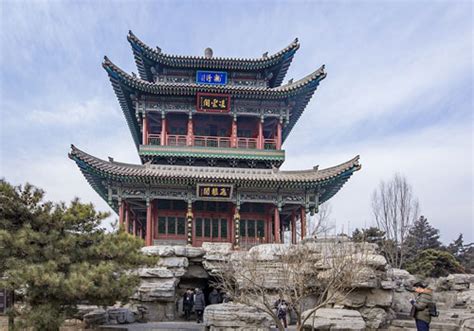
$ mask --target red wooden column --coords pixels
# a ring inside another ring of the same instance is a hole
[[[281,243],[280,228],[280,216],[279,212],[278,207],[275,207],[274,210],[274,242],[277,243]]]
[[[119,202],[119,225],[121,228],[124,224],[124,220],[125,206],[125,201],[120,199]]]
[[[130,231],[129,232],[130,227],[130,212],[128,204],[126,204],[125,207],[125,230],[128,234]]]
[[[136,236],[137,234],[137,219],[135,215],[133,215],[132,222],[133,231],[133,235]]]
[[[143,136],[142,137],[142,143],[143,145],[147,145],[148,143],[148,120],[146,116],[146,113],[143,114],[142,132]]]
[[[187,127],[187,144],[188,146],[192,146],[193,144],[193,122],[192,117],[189,117]]]
[[[276,141],[276,149],[279,150],[281,149],[282,141],[282,125],[281,121],[278,121],[277,124]]]
[[[147,200],[147,204],[146,221],[146,232],[145,245],[147,246],[151,246],[152,244],[152,205],[151,201]]]
[[[162,115],[162,123],[161,140],[161,145],[163,146],[167,145],[167,122],[166,115],[164,112]]]
[[[264,145],[263,130],[263,117],[258,123],[258,139],[257,148],[260,149],[264,149]]]
[[[231,135],[231,146],[232,148],[236,148],[237,146],[237,119],[235,116],[232,122]]]
[[[291,240],[292,244],[296,244],[297,243],[296,228],[296,216],[294,211],[293,210],[291,217]]]
[[[305,207],[301,207],[300,209],[301,227],[301,239],[304,239],[306,235],[306,211]]]

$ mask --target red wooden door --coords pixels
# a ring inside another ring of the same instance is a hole
[[[194,227],[193,231],[194,237],[194,246],[200,247],[203,242],[230,242],[230,226],[229,217],[226,215],[197,215],[194,220]]]

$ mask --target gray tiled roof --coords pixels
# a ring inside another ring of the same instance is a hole
[[[221,93],[226,93],[243,97],[263,97],[273,99],[279,99],[304,93],[309,94],[315,91],[307,91],[304,87],[310,87],[313,83],[317,83],[326,77],[324,69],[324,65],[315,71],[303,78],[294,82],[285,85],[272,88],[247,86],[225,85],[211,85],[191,83],[149,82],[138,77],[130,75],[121,69],[111,61],[108,57],[104,57],[103,67],[110,75],[115,76],[130,87],[151,94],[184,95],[194,95],[198,92]]]
[[[217,57],[207,58],[203,56],[187,56],[166,54],[155,48],[150,47],[144,43],[130,31],[127,38],[132,47],[140,76],[145,80],[152,81],[152,77],[150,67],[155,64],[173,67],[226,70],[240,70],[247,71],[262,70],[267,69],[274,73],[274,77],[270,80],[270,86],[277,86],[281,84],[292,60],[295,52],[300,46],[297,38],[286,47],[278,52],[274,54],[251,59],[247,58],[229,58]]]
[[[115,176],[140,177],[145,177],[151,179],[163,179],[170,178],[177,179],[200,180],[235,181],[254,182],[295,183],[306,183],[327,181],[333,179],[346,172],[359,170],[360,166],[359,161],[359,156],[336,166],[320,170],[316,167],[308,170],[288,171],[281,171],[277,169],[221,168],[223,167],[204,167],[188,166],[166,165],[154,165],[150,164],[140,165],[136,165],[111,161],[105,161],[90,155],[73,146],[69,157],[75,160],[83,162],[98,172]]]

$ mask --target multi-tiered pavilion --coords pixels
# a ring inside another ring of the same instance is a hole
[[[252,59],[214,57],[211,49],[205,49],[205,56],[186,56],[165,54],[160,48],[150,48],[130,32],[128,38],[132,48],[139,75],[125,73],[106,57],[102,65],[107,72],[130,130],[142,164],[134,165],[96,158],[73,146],[69,156],[75,161],[90,184],[97,192],[119,214],[119,222],[129,232],[145,239],[146,245],[167,244],[183,244],[199,246],[204,242],[231,242],[235,248],[246,247],[260,243],[281,243],[284,229],[291,229],[291,240],[294,244],[306,232],[306,214],[317,212],[319,205],[334,196],[351,175],[360,168],[358,157],[331,168],[290,171],[278,170],[286,157],[282,145],[296,124],[319,84],[326,76],[323,66],[304,78],[281,85],[299,45],[297,39],[277,53]]]

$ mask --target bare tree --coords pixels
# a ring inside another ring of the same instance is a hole
[[[308,227],[309,233],[311,237],[317,237],[324,234],[327,234],[335,228],[335,224],[331,221],[332,207],[329,202],[326,202],[320,205],[318,213],[314,215],[309,217]]]
[[[382,249],[389,263],[394,267],[399,268],[403,265],[406,248],[406,238],[411,227],[414,222],[418,217],[419,211],[419,205],[418,200],[413,194],[411,185],[407,181],[405,177],[399,174],[395,174],[393,178],[388,182],[381,181],[378,188],[373,192],[372,199],[372,209],[377,227],[385,233],[385,238],[382,242]]]
[[[341,242],[335,241],[323,243],[309,243],[294,245],[261,245],[252,249],[248,252],[241,252],[235,255],[227,262],[223,262],[213,272],[217,280],[214,285],[222,291],[232,301],[256,308],[268,314],[280,331],[285,329],[279,319],[275,307],[275,303],[278,298],[284,299],[296,317],[297,323],[296,330],[301,330],[304,324],[314,313],[318,309],[330,303],[342,302],[360,280],[367,271],[365,260],[367,250],[363,249],[364,244],[354,244],[350,242]]]

